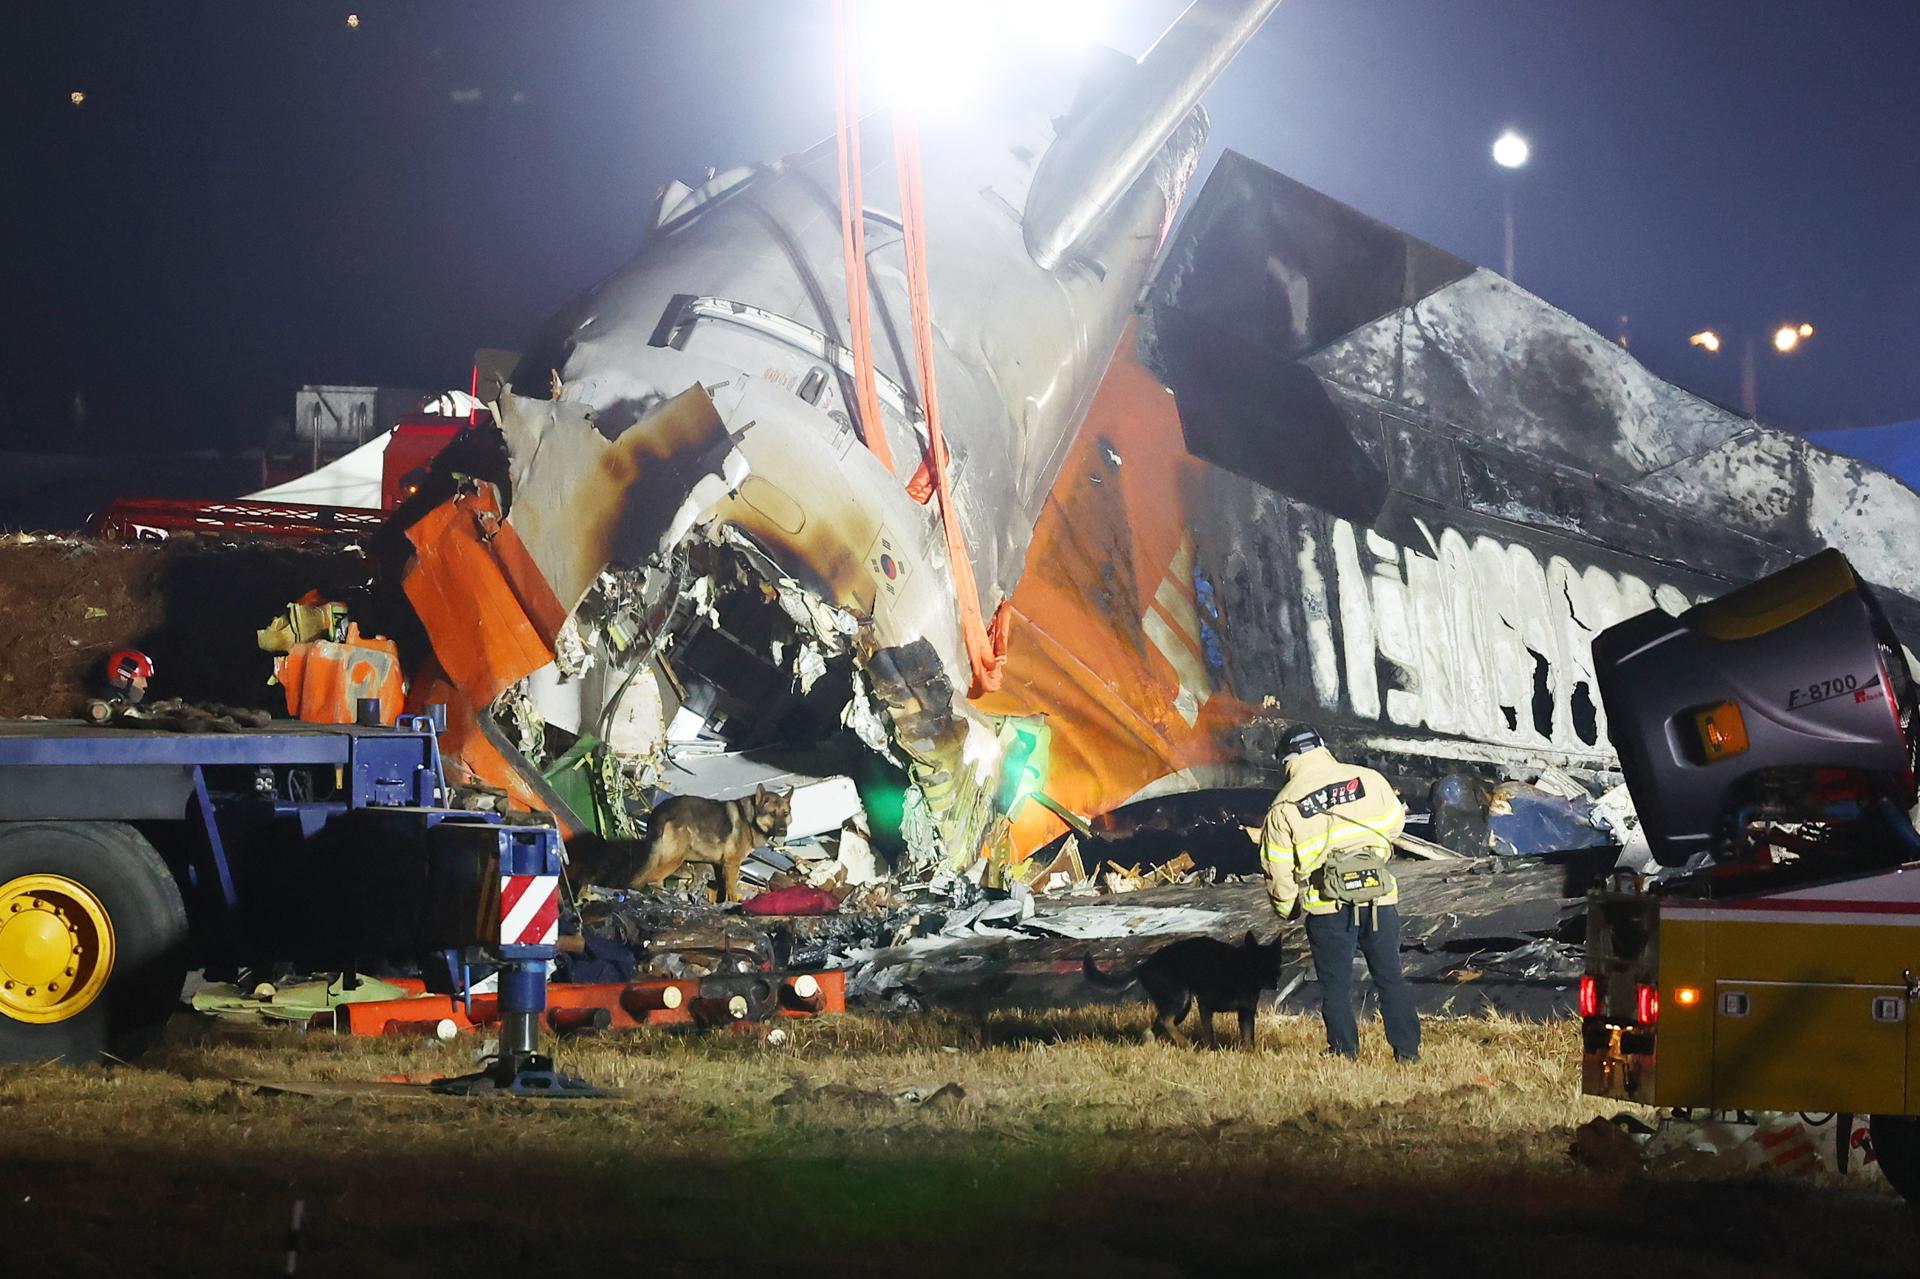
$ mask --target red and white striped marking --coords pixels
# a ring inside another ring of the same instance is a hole
[[[1788,1116],[1758,1128],[1753,1136],[1758,1149],[1756,1161],[1790,1174],[1809,1174],[1819,1169],[1824,1162],[1805,1125],[1795,1117]]]
[[[529,876],[501,875],[501,945],[553,945],[557,942],[560,905],[559,876],[539,875]]]

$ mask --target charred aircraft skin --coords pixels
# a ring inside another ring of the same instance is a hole
[[[654,234],[635,259],[565,310],[492,405],[507,448],[505,522],[439,521],[467,558],[497,561],[501,610],[524,606],[534,633],[501,660],[441,661],[480,729],[455,742],[475,775],[545,804],[486,705],[503,693],[519,718],[606,740],[633,760],[662,753],[667,719],[761,638],[759,693],[730,689],[735,703],[805,694],[823,668],[847,694],[840,722],[906,774],[908,846],[917,859],[1029,851],[1066,830],[1050,809],[1021,798],[1036,780],[1051,800],[1087,816],[1181,792],[1274,785],[1279,732],[1308,719],[1341,751],[1418,784],[1452,770],[1613,772],[1587,641],[1620,618],[1657,606],[1670,612],[1827,544],[1841,547],[1884,594],[1897,626],[1920,617],[1920,571],[1902,557],[1920,500],[1890,477],[1760,426],[1654,378],[1626,352],[1529,293],[1239,156],[1225,156],[1172,244],[1162,245],[1206,132],[1197,95],[1259,24],[1272,0],[1201,0],[1141,63],[1096,54],[1071,67],[1011,64],[986,114],[922,128],[936,370],[962,529],[985,615],[1007,599],[1014,625],[1002,690],[969,701],[969,662],[939,514],[904,488],[925,447],[887,120],[865,122],[868,265],[884,430],[902,474],[890,474],[856,433],[834,147],[664,193]],[[457,609],[424,619],[437,649],[459,650]],[[1014,751],[1015,716],[1051,739],[1043,750]],[[776,633],[728,612],[752,607],[788,618]],[[647,642],[623,643],[630,612]],[[417,599],[454,597],[420,580]]]
[[[988,704],[1047,715],[1055,726],[1048,794],[1089,814],[1186,791],[1275,785],[1278,733],[1294,719],[1318,724],[1344,757],[1364,758],[1417,787],[1451,771],[1521,773],[1551,764],[1596,779],[1616,774],[1588,645],[1599,630],[1652,607],[1673,613],[1829,544],[1847,550],[1880,585],[1897,630],[1920,621],[1920,572],[1900,548],[1920,525],[1920,498],[1886,474],[1761,426],[1653,377],[1627,352],[1533,295],[1230,152],[1210,176],[1164,259],[1139,328],[1112,367],[1044,513],[1019,593],[1007,688]],[[1035,847],[1066,828],[1032,805],[1016,814],[1015,848]]]
[[[870,741],[905,768],[924,829],[914,849],[965,858],[1003,833],[1005,724],[966,702],[969,666],[939,511],[908,496],[905,480],[927,450],[904,261],[889,119],[864,122],[867,262],[883,423],[856,425],[834,145],[662,194],[656,229],[640,254],[560,315],[492,407],[509,452],[511,527],[564,613],[574,614],[609,565],[645,571],[646,609],[655,615],[686,547],[721,548],[753,565],[772,596],[805,595],[800,641],[858,670],[849,720],[885,724],[886,741]],[[1018,583],[1036,518],[1146,280],[1206,135],[1195,99],[1275,1],[1201,0],[1175,27],[1186,36],[1142,64],[1095,49],[1070,66],[1010,60],[984,114],[919,124],[937,379],[961,527],[985,615]],[[1075,161],[1054,155],[1057,142],[1114,127],[1136,103],[1148,114],[1118,176],[1102,152],[1101,190],[1067,209],[1047,267],[1030,256],[1023,210],[1044,160],[1053,192],[1072,187]],[[528,672],[532,714],[572,732],[606,724],[605,684]],[[862,443],[857,427],[883,430],[902,473],[893,476]],[[622,657],[600,650],[603,669]]]

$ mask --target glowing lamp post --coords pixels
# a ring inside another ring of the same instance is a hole
[[[1531,148],[1526,138],[1510,128],[1500,134],[1492,144],[1491,153],[1496,165],[1511,172],[1521,169],[1529,161]],[[1504,240],[1503,273],[1510,281],[1515,278],[1515,228],[1513,204],[1513,184],[1509,180],[1504,189]]]
[[[1754,336],[1747,336],[1742,344],[1741,390],[1742,410],[1748,418],[1757,416],[1757,361],[1758,341]],[[1815,328],[1809,323],[1801,322],[1796,324],[1781,324],[1770,334],[1770,341],[1776,353],[1783,356],[1796,352],[1806,340],[1814,336]],[[1702,349],[1709,354],[1718,354],[1723,345],[1723,338],[1714,330],[1706,329],[1689,336],[1689,344]]]

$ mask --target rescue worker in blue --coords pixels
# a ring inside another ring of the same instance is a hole
[[[1322,1012],[1329,1054],[1351,1059],[1358,1055],[1359,1039],[1353,1004],[1353,964],[1356,948],[1364,956],[1376,990],[1389,1044],[1401,1063],[1419,1059],[1420,1024],[1401,965],[1397,886],[1389,866],[1391,842],[1403,829],[1407,810],[1379,772],[1338,762],[1312,727],[1295,725],[1285,739],[1281,753],[1287,779],[1270,807],[1262,829],[1261,860],[1272,905],[1284,920],[1303,919],[1323,998]]]

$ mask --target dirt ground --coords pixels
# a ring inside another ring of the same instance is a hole
[[[370,570],[358,551],[259,542],[227,544],[180,538],[158,545],[125,546],[88,539],[0,534],[0,717],[77,717],[97,690],[107,654],[119,648],[136,648],[151,656],[157,669],[150,695],[260,707],[285,714],[284,693],[268,684],[272,658],[259,650],[255,632],[311,588],[337,599],[356,600]],[[367,634],[382,629],[369,621]]]
[[[144,1067],[86,1071],[17,1066],[0,1073],[0,1233],[11,1274],[196,1276],[281,1273],[291,1211],[304,1204],[298,1274],[376,1276],[547,1274],[1113,1275],[1891,1275],[1917,1272],[1911,1214],[1885,1190],[1829,1181],[1675,1181],[1583,1170],[1567,1154],[1575,1126],[1610,1107],[1577,1095],[1574,1027],[1476,1019],[1430,1023],[1424,1063],[1402,1069],[1375,1043],[1357,1066],[1321,1058],[1317,1025],[1307,1018],[1263,1017],[1254,1055],[1139,1043],[1145,1016],[1130,1009],[887,1021],[866,1015],[790,1024],[787,1044],[657,1032],[563,1045],[563,1064],[623,1095],[603,1102],[474,1101],[365,1093],[320,1097],[263,1092],[254,1080],[360,1081],[464,1071],[475,1044],[287,1038],[241,1044],[189,1034]]]

